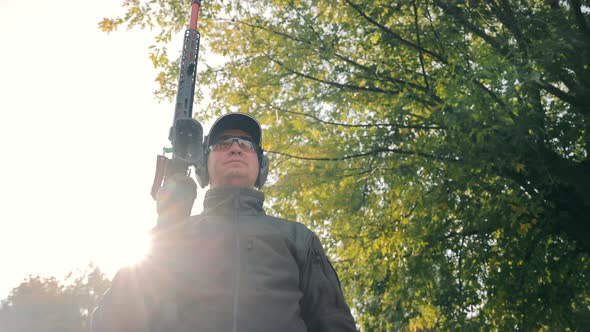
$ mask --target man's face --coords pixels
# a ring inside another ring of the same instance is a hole
[[[226,149],[212,149],[209,155],[207,163],[210,183],[210,188],[225,186],[246,187],[254,187],[259,171],[259,165],[257,152],[240,146],[237,142],[232,142],[230,147]],[[225,130],[213,144],[220,142],[231,137],[238,137],[251,139],[250,135],[243,131],[238,129]]]

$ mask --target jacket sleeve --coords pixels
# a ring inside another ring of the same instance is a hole
[[[318,237],[314,233],[308,242],[306,250],[306,256],[301,271],[301,287],[304,295],[301,304],[303,318],[310,332],[340,332],[357,331],[354,319],[345,301],[337,274],[328,259]]]
[[[148,331],[148,319],[149,315],[145,301],[145,295],[142,289],[141,282],[137,277],[138,273],[132,268],[127,268],[119,271],[114,277],[111,288],[106,292],[100,302],[98,307],[93,311],[91,319],[91,332],[141,332]]]

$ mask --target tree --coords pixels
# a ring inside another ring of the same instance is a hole
[[[542,0],[444,1],[436,0],[244,1],[219,0],[203,3],[201,30],[204,51],[198,85],[209,89],[211,101],[199,119],[229,111],[252,112],[265,126],[264,148],[272,157],[271,185],[267,186],[273,212],[303,222],[323,235],[363,330],[449,330],[486,328],[497,330],[581,329],[590,314],[589,274],[590,232],[590,161],[588,157],[590,118],[590,30],[588,21],[590,2],[585,0]],[[159,71],[157,97],[173,97],[178,64],[170,60],[166,46],[174,35],[186,27],[186,3],[179,1],[126,1],[124,16],[101,21],[100,26],[107,33],[121,26],[158,29],[150,56]],[[227,60],[219,67],[207,66],[208,54],[220,54]]]
[[[89,331],[90,314],[97,305],[100,298],[111,283],[97,267],[90,265],[75,276],[71,273],[61,282],[54,277],[29,276],[18,286],[11,291],[7,299],[3,300],[0,310],[0,330],[5,331],[34,332],[65,332],[70,331],[74,332]]]

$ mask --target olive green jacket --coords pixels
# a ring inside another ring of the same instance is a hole
[[[121,270],[115,277],[112,286],[93,315],[93,332],[152,331],[211,331],[246,332],[276,331],[283,332],[315,332],[356,331],[354,320],[343,296],[337,275],[327,257],[317,236],[302,224],[268,216],[263,211],[264,194],[255,190],[243,188],[215,188],[206,193],[203,213],[184,222],[171,225],[161,225],[154,230],[153,254],[139,265]]]

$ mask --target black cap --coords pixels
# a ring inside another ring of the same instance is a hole
[[[215,139],[221,135],[225,130],[236,129],[242,130],[250,135],[257,146],[261,147],[261,127],[257,120],[247,114],[235,112],[236,113],[229,113],[221,116],[214,122],[210,130],[205,143],[206,144],[205,149],[207,149]]]

